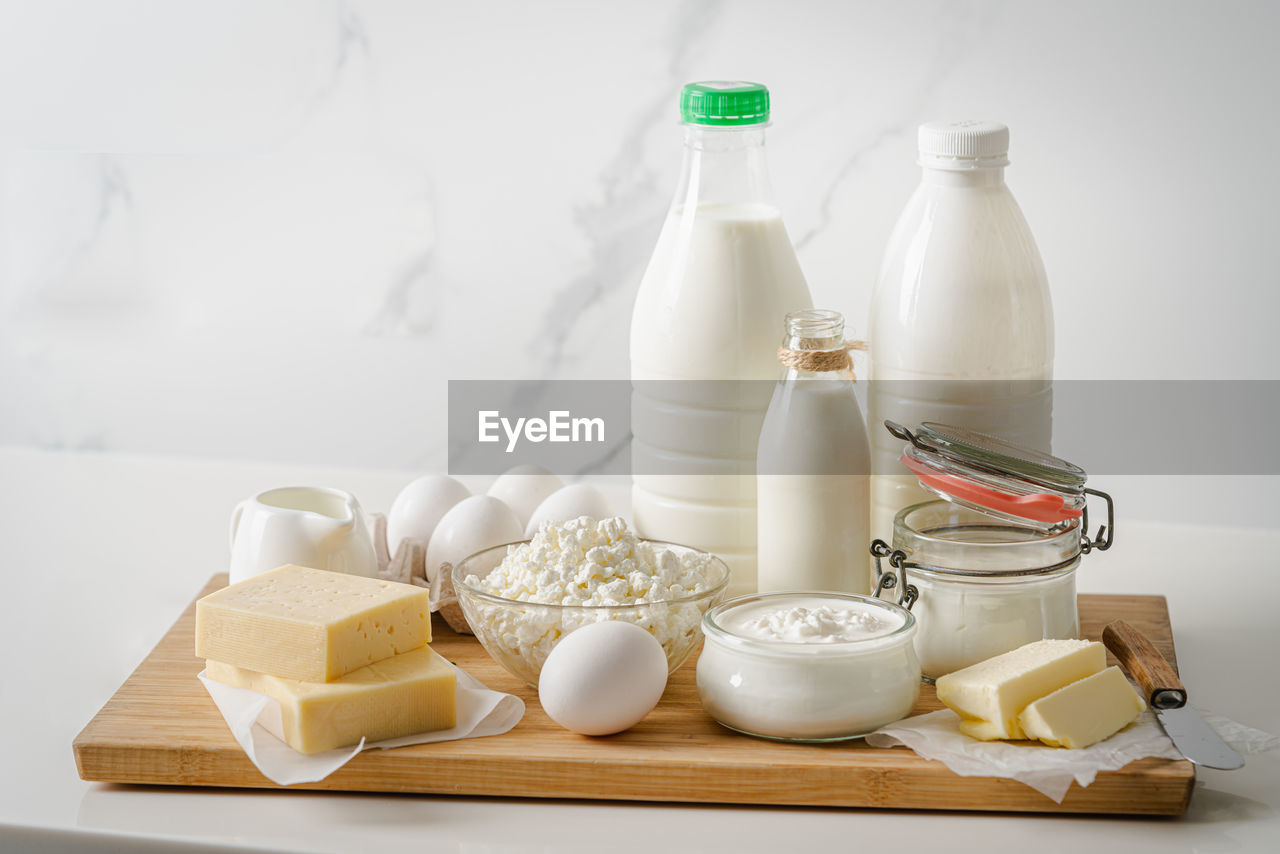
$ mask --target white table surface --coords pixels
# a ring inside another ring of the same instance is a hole
[[[7,661],[0,682],[0,724],[10,743],[0,770],[0,851],[68,850],[168,851],[172,850],[381,851],[456,852],[776,850],[898,850],[1141,851],[1273,851],[1280,842],[1280,756],[1261,754],[1237,772],[1201,771],[1188,813],[1177,820],[935,813],[838,809],[756,808],[111,786],[80,781],[71,752],[71,740],[152,648],[210,575],[225,568],[227,516],[236,501],[261,489],[293,483],[337,486],[357,493],[367,510],[384,511],[409,474],[0,448],[0,532],[8,591],[0,600],[0,648]],[[1169,601],[1180,666],[1195,704],[1267,731],[1280,733],[1280,619],[1280,529],[1199,528],[1130,520],[1122,511],[1115,550],[1089,556],[1079,576],[1082,592],[1164,593]],[[609,491],[624,505],[626,492],[617,486]]]

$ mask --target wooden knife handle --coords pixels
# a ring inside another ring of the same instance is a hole
[[[1116,657],[1124,668],[1146,691],[1151,706],[1157,709],[1167,709],[1180,708],[1186,704],[1186,691],[1172,667],[1145,635],[1124,620],[1115,620],[1103,629],[1103,643]]]

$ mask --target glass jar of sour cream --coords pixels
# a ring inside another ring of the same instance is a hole
[[[942,498],[906,507],[895,515],[892,547],[876,539],[870,548],[877,566],[877,592],[898,587],[898,597],[912,606],[919,625],[915,641],[924,677],[930,680],[1037,640],[1077,638],[1079,634],[1075,575],[1083,554],[1111,547],[1114,529],[1114,508],[1107,494],[1084,487],[1086,472],[1071,463],[981,434],[946,425],[925,423],[914,432],[887,421],[891,433],[909,441],[901,460],[924,487]],[[1088,535],[1087,497],[1093,495],[1106,501],[1107,521],[1093,538]],[[893,568],[884,572],[883,559]]]
[[[1081,557],[1079,532],[1073,528],[1053,534],[999,520],[941,499],[904,508],[894,519],[893,548],[910,556],[906,576],[919,595],[912,609],[920,624],[915,643],[925,678],[933,679],[1033,641],[1048,638],[1077,638],[1079,633],[1075,576]]]
[[[834,741],[860,737],[909,714],[918,698],[921,673],[913,642],[918,625],[909,610],[896,604],[855,594],[790,592],[739,597],[714,608],[703,617],[705,643],[697,664],[696,683],[703,708],[723,726],[747,734],[788,741]]]

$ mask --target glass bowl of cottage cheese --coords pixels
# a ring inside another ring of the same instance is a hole
[[[486,549],[458,562],[452,569],[453,586],[466,619],[486,651],[515,676],[536,687],[543,663],[559,641],[577,628],[605,620],[629,621],[652,633],[665,650],[670,674],[685,662],[701,638],[702,615],[724,598],[730,572],[722,559],[698,549],[636,537],[621,517],[596,520],[586,516],[564,522],[543,522],[533,539]]]

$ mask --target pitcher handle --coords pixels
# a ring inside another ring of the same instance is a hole
[[[350,493],[346,493],[344,503],[352,524],[357,524],[367,521],[363,509],[354,494]]]
[[[231,517],[229,542],[231,550],[233,549],[238,528],[245,506],[251,499],[244,499],[235,506]]]

